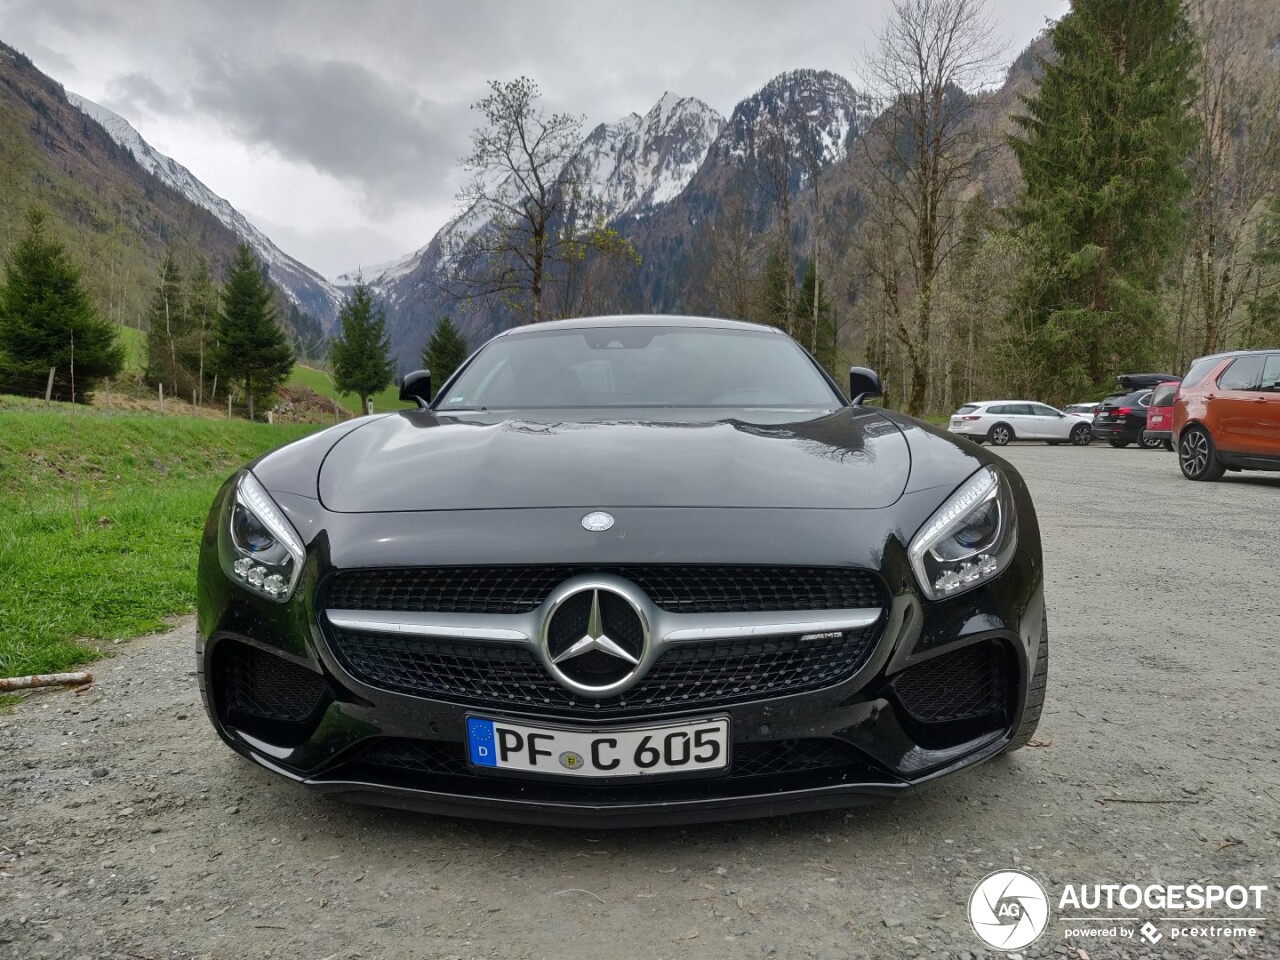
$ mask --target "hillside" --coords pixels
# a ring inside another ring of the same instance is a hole
[[[183,265],[192,264],[200,254],[208,258],[215,275],[220,277],[240,238],[212,212],[201,207],[148,171],[96,121],[69,102],[62,86],[36,69],[25,56],[0,42],[0,228],[0,255],[4,255],[20,234],[24,213],[34,203],[48,209],[50,232],[64,243],[83,270],[86,287],[103,315],[120,325],[141,329],[164,248],[172,247]],[[316,321],[280,293],[278,307],[288,329],[308,342],[317,339]]]

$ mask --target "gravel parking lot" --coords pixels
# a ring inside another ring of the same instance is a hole
[[[310,796],[237,758],[216,740],[199,707],[192,665],[193,625],[121,646],[117,657],[96,665],[97,682],[87,693],[41,692],[0,716],[0,957],[248,960],[252,958],[721,958],[978,957],[987,955],[967,923],[965,903],[978,878],[1013,866],[1035,875],[1049,889],[1055,916],[1027,957],[1280,957],[1280,561],[1280,476],[1230,474],[1221,484],[1184,482],[1172,454],[1134,449],[1011,446],[1003,453],[1030,481],[1044,528],[1052,654],[1049,698],[1037,745],[898,802],[843,812],[717,826],[600,833],[462,822],[345,806]],[[1055,897],[1066,883],[1266,883],[1257,937],[1175,938],[1159,910],[1101,912],[1154,921],[1165,932],[1159,943],[1064,935],[1107,926],[1062,921]]]

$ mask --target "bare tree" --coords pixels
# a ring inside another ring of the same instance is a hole
[[[704,271],[700,293],[711,312],[718,316],[744,320],[752,319],[756,315],[761,296],[760,253],[761,239],[752,229],[751,214],[742,192],[732,192],[720,203],[703,237]]]
[[[880,225],[869,232],[869,242],[882,249],[887,229],[902,243],[907,266],[905,286],[895,282],[898,326],[895,335],[903,350],[909,375],[908,412],[922,413],[928,395],[931,347],[933,339],[935,285],[953,244],[961,188],[974,181],[984,154],[984,135],[971,121],[971,101],[965,92],[987,82],[1001,52],[984,0],[894,0],[892,13],[863,69],[864,81],[886,106],[885,112],[861,140],[865,153],[863,191]]]
[[[533,80],[523,77],[507,82],[489,81],[490,94],[471,107],[484,115],[484,124],[472,132],[472,152],[461,161],[471,179],[456,199],[462,211],[449,230],[447,255],[453,266],[451,281],[456,296],[465,300],[498,297],[528,322],[543,319],[550,265],[565,252],[560,248],[564,235],[555,228],[577,193],[569,162],[581,144],[581,118],[563,113],[547,113],[539,106],[540,90]]]
[[[755,152],[764,186],[775,208],[775,221],[774,236],[770,244],[771,250],[782,268],[779,302],[771,306],[780,315],[783,330],[789,335],[796,335],[796,305],[797,297],[793,240],[792,200],[790,187],[791,151],[786,128],[780,118],[767,113],[760,120]]]
[[[1194,155],[1194,176],[1187,261],[1182,265],[1176,341],[1176,362],[1183,366],[1195,355],[1211,353],[1231,344],[1245,321],[1244,301],[1253,297],[1262,278],[1252,249],[1269,200],[1280,184],[1280,128],[1275,107],[1280,100],[1280,64],[1263,48],[1269,33],[1257,12],[1233,0],[1196,0],[1193,9],[1202,41],[1195,112],[1203,131]]]

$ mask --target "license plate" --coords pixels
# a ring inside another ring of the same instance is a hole
[[[466,725],[469,758],[473,767],[581,777],[610,778],[696,773],[726,769],[729,763],[729,717],[717,717],[663,725],[600,730],[582,730],[533,726],[468,715]]]

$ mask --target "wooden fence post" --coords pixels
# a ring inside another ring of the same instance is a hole
[[[50,367],[44,401],[46,406],[50,405],[55,375],[56,367]]]
[[[159,394],[159,411],[162,415],[164,412],[164,394],[163,383],[160,383],[158,388]]]

